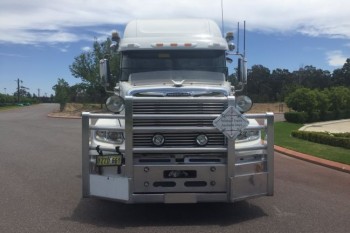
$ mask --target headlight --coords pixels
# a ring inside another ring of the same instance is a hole
[[[117,132],[101,130],[97,130],[95,136],[96,140],[98,140],[104,142],[118,144],[122,144],[124,141],[124,136],[123,132]]]
[[[124,111],[124,101],[122,97],[118,96],[112,96],[108,98],[106,102],[106,106],[108,110],[115,113],[120,113],[123,109]]]
[[[236,99],[236,105],[239,111],[242,112],[246,112],[250,110],[253,104],[251,99],[247,96],[238,96]]]
[[[251,141],[255,140],[260,139],[260,131],[258,130],[246,130],[248,131],[243,131],[242,133],[238,135],[237,140],[246,140]]]

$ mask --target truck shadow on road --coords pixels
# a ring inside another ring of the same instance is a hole
[[[222,203],[184,204],[135,204],[131,205],[95,199],[82,199],[70,217],[64,218],[61,220],[90,224],[97,226],[105,227],[124,228],[128,227],[180,226],[205,225],[212,225],[227,226],[266,216],[268,215],[259,207],[252,204],[247,201],[243,201],[231,204]]]

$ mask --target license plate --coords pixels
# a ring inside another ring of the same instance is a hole
[[[103,156],[97,156],[96,163],[97,166],[121,166],[122,164],[122,156],[120,155],[107,155]]]

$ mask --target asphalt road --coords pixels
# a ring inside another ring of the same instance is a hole
[[[129,205],[94,199],[81,199],[81,120],[49,118],[45,115],[58,105],[43,104],[38,106],[25,107],[0,113],[0,232],[148,232],[279,232],[350,232],[350,174],[339,172],[275,153],[275,196],[259,198],[232,204],[198,204],[176,205],[153,204],[141,205]]]

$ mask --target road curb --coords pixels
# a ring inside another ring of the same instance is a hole
[[[340,163],[324,159],[316,157],[306,154],[287,149],[279,146],[274,145],[274,150],[280,153],[299,159],[309,162],[319,165],[323,166],[340,171],[345,172],[350,174],[350,165]]]
[[[54,118],[70,119],[81,119],[81,116],[62,116],[50,114],[48,114],[47,117]]]

